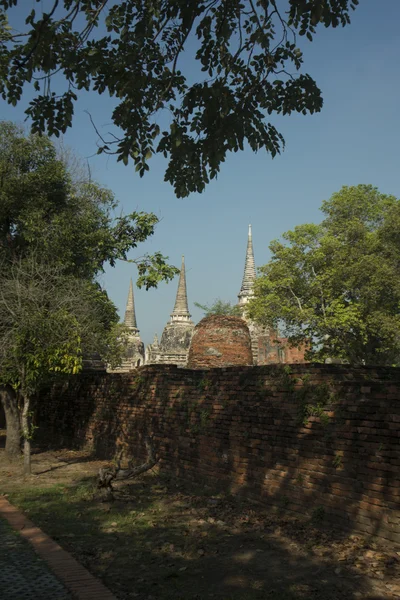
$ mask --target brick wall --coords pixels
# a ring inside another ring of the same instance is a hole
[[[351,369],[335,365],[308,365],[245,367],[204,370],[186,370],[167,365],[144,366],[131,374],[83,374],[53,388],[38,406],[38,423],[43,433],[55,434],[61,442],[74,440],[78,444],[88,444],[101,456],[112,457],[117,449],[125,446],[137,460],[143,457],[143,434],[153,434],[161,458],[160,467],[187,478],[204,478],[284,509],[317,516],[348,530],[357,530],[400,544],[400,369],[380,368]]]
[[[290,363],[288,364],[297,363],[306,363],[305,357],[305,353],[307,349],[305,346],[297,347],[292,347],[288,344],[287,339],[281,337],[284,348],[285,363]]]

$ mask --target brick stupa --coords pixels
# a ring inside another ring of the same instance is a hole
[[[222,315],[212,315],[201,320],[194,330],[190,348],[187,367],[193,369],[224,367],[235,366],[248,366],[253,365],[253,360],[250,333],[247,324],[242,318],[238,317]]]

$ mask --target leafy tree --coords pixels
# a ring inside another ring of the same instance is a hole
[[[246,143],[255,151],[264,149],[273,156],[282,150],[285,141],[266,115],[320,112],[323,102],[319,88],[310,75],[302,72],[303,55],[297,44],[297,34],[312,40],[318,26],[333,27],[350,24],[350,12],[358,5],[358,0],[242,0],[84,0],[54,0],[47,12],[34,9],[23,0],[0,0],[0,90],[3,99],[15,106],[20,101],[25,85],[33,86],[36,93],[26,112],[32,123],[32,131],[58,135],[72,125],[74,106],[79,92],[92,90],[100,94],[107,92],[119,102],[112,112],[112,121],[118,129],[108,140],[101,137],[99,152],[115,153],[126,165],[131,159],[141,176],[149,169],[148,161],[154,153],[161,153],[169,160],[164,179],[172,184],[178,196],[185,196],[194,191],[201,192],[210,179],[216,177],[228,151],[241,151]],[[12,26],[16,15],[25,17],[25,28]]]
[[[211,305],[203,305],[196,302],[194,303],[196,307],[204,311],[206,317],[212,315],[220,315],[241,316],[242,314],[241,308],[237,305],[233,305],[229,302],[225,302],[218,297]]]
[[[26,270],[25,261],[41,264],[55,291],[54,302],[62,298],[63,289],[67,297],[73,297],[72,290],[76,288],[75,299],[81,298],[87,314],[91,314],[103,340],[107,340],[107,347],[118,350],[119,344],[115,337],[106,335],[113,330],[117,318],[115,307],[96,280],[107,262],[113,266],[118,259],[128,260],[128,252],[153,234],[158,219],[154,214],[137,212],[124,216],[114,216],[117,204],[111,192],[82,177],[71,176],[64,162],[58,158],[53,143],[47,138],[34,134],[27,137],[14,124],[2,122],[0,126],[0,287],[4,287],[0,302],[0,326],[2,330],[0,372],[0,399],[6,414],[7,428],[7,451],[10,456],[20,452],[20,412],[21,398],[30,398],[50,372],[61,370],[68,373],[78,364],[83,349],[89,351],[88,343],[77,324],[76,335],[70,338],[72,346],[63,346],[59,339],[45,336],[58,332],[59,313],[56,309],[53,323],[52,306],[35,265]],[[172,279],[179,270],[167,264],[166,258],[160,252],[130,260],[138,265],[138,286],[155,287],[159,281]],[[31,363],[17,362],[16,356],[23,356],[25,345],[32,346]],[[62,324],[72,326],[76,319],[75,308],[71,305]],[[67,363],[57,362],[55,355],[58,351],[72,357]],[[43,297],[43,306],[30,294],[37,286]],[[49,353],[37,358],[40,349]],[[99,342],[97,350],[105,349],[104,344]],[[67,330],[61,328],[61,336],[66,335]],[[37,372],[32,376],[33,361]],[[26,290],[25,301],[21,291]],[[89,303],[87,289],[91,294]],[[33,279],[28,281],[29,272]]]
[[[259,322],[274,328],[280,325],[292,344],[313,342],[307,358],[319,360],[335,357],[354,364],[398,364],[400,353],[400,201],[395,197],[382,194],[371,185],[344,187],[321,205],[325,218],[320,225],[311,224],[301,225],[283,235],[283,241],[273,241],[270,245],[272,260],[260,269],[261,273],[255,284],[255,295],[248,305],[248,315]]]
[[[0,127],[0,253],[11,258],[20,257],[33,249],[42,256],[46,256],[76,276],[90,278],[100,274],[108,262],[113,267],[118,259],[129,260],[137,265],[139,274],[137,286],[154,287],[162,280],[171,280],[179,271],[166,263],[166,257],[158,252],[135,259],[128,259],[128,252],[154,234],[158,218],[154,213],[134,212],[128,215],[116,216],[117,203],[111,191],[87,179],[73,180],[63,162],[58,159],[55,147],[49,138],[36,135],[25,136],[21,129],[9,122],[1,122]]]
[[[57,373],[74,374],[81,370],[83,351],[97,351],[104,356],[108,355],[110,346],[116,346],[118,317],[116,310],[110,319],[111,304],[105,296],[99,302],[99,289],[90,282],[69,275],[62,269],[37,260],[34,255],[19,261],[4,261],[0,266],[0,384],[6,413],[8,434],[7,443],[19,447],[19,423],[21,423],[24,446],[24,471],[30,474],[30,443],[33,431],[31,420],[33,399],[50,375]]]

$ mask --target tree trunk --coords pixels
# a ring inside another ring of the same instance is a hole
[[[30,406],[30,397],[24,394],[23,399],[22,422],[22,428],[24,440],[23,450],[24,460],[24,472],[27,476],[31,474],[31,439],[30,416],[29,412]]]
[[[8,457],[14,459],[20,456],[21,450],[21,427],[18,406],[18,400],[16,392],[9,386],[0,387],[0,398],[2,406],[4,410],[6,422],[6,441],[5,450]]]

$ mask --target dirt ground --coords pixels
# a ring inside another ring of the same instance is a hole
[[[0,453],[0,493],[6,494],[11,502],[26,512],[32,520],[70,552],[105,583],[120,599],[159,600],[213,599],[322,600],[351,599],[372,600],[400,599],[400,552],[392,548],[386,548],[358,535],[347,535],[324,527],[323,518],[317,523],[293,517],[203,486],[199,488],[153,471],[117,488],[115,502],[110,504],[100,503],[95,494],[95,476],[100,466],[107,463],[95,459],[85,452],[66,450],[38,452],[33,455],[33,476],[24,479],[21,463],[10,464],[1,448]]]

